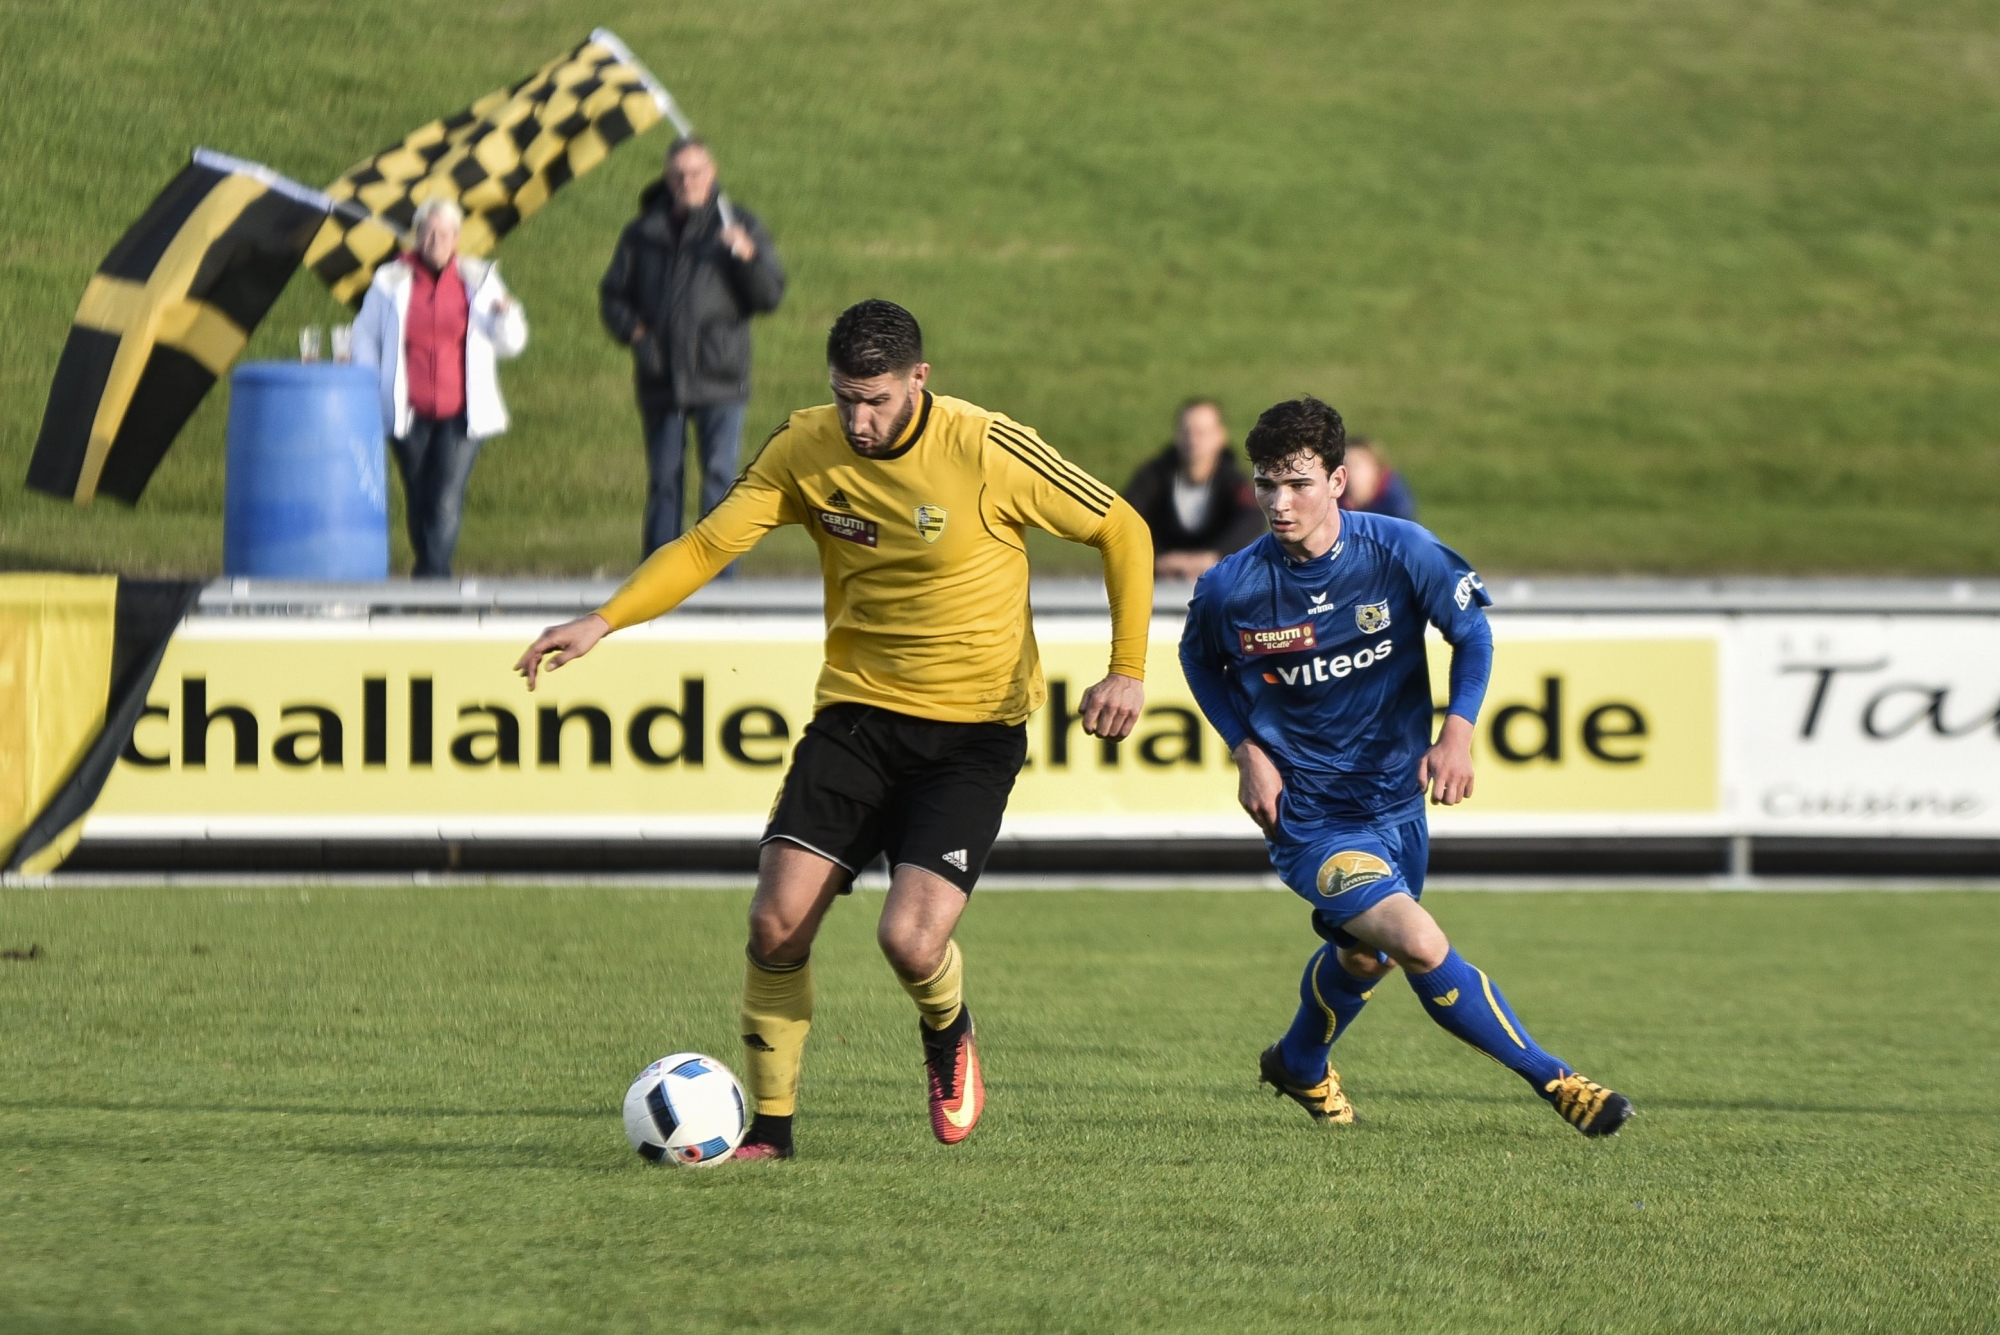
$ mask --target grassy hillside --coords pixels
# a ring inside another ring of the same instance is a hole
[[[107,504],[83,515],[19,489],[62,337],[90,268],[198,142],[319,182],[408,129],[528,70],[602,21],[656,67],[716,142],[730,190],[768,219],[794,276],[786,308],[762,324],[752,434],[823,392],[818,341],[841,305],[875,293],[905,301],[926,321],[941,388],[1005,408],[1114,481],[1164,438],[1171,404],[1191,391],[1220,395],[1241,431],[1266,402],[1312,390],[1389,444],[1437,529],[1493,571],[2000,571],[2000,175],[2000,10],[1970,3],[1477,3],[937,3],[700,5],[609,0],[590,11],[532,0],[475,8],[423,0],[259,4],[15,0],[0,12],[10,96],[0,150],[0,562],[206,572],[219,567],[223,394],[212,396],[135,514]],[[666,137],[658,131],[571,188],[502,247],[501,257],[534,322],[535,344],[505,375],[518,423],[480,464],[462,554],[470,571],[619,571],[635,555],[643,469],[624,359],[595,325],[594,282]],[[301,324],[339,315],[313,279],[299,276],[252,353],[283,356]]]

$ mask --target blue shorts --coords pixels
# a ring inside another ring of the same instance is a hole
[[[1400,824],[1328,824],[1294,832],[1283,828],[1266,842],[1273,864],[1285,884],[1313,907],[1313,928],[1322,938],[1342,947],[1355,948],[1361,943],[1341,926],[1395,893],[1421,900],[1427,866],[1429,833],[1427,818],[1421,814]]]

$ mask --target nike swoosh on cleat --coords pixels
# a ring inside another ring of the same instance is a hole
[[[971,1126],[976,1119],[977,1112],[970,1080],[970,1063],[966,1063],[968,1068],[960,1073],[961,1096],[956,1109],[946,1105],[940,1109],[948,1122],[956,1129],[964,1130]]]

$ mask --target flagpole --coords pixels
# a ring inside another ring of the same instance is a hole
[[[694,135],[693,125],[669,90],[632,52],[616,34],[607,28],[598,27],[590,35],[590,40],[609,49],[624,63],[636,71],[662,113],[674,125],[677,135],[684,138]],[[737,225],[734,212],[725,193],[718,191],[717,202],[722,225],[726,228]]]
[[[335,212],[340,204],[324,193],[286,177],[261,164],[222,153],[203,147],[196,147],[190,156],[194,165],[226,173],[250,177],[266,187],[299,203],[328,212]]]

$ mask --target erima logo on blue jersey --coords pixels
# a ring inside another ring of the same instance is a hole
[[[1390,656],[1394,641],[1386,639],[1371,648],[1364,647],[1351,654],[1338,654],[1323,658],[1315,658],[1290,666],[1279,666],[1263,671],[1262,676],[1266,683],[1292,685],[1319,683],[1348,676],[1356,671],[1366,669]]]

